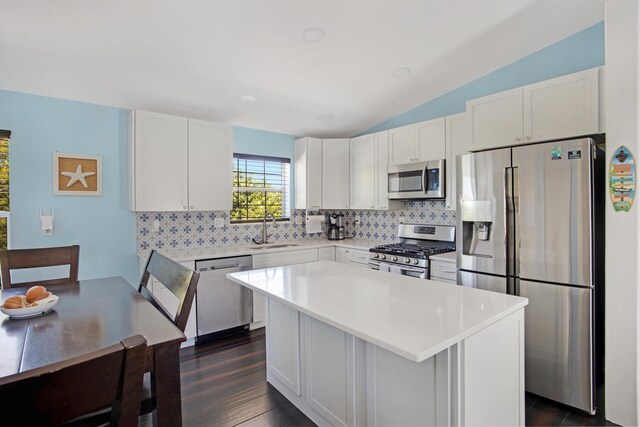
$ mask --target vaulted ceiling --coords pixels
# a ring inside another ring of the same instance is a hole
[[[319,136],[350,136],[603,20],[603,0],[169,0],[0,0],[0,89],[17,91],[127,108],[149,110],[298,135]],[[241,103],[242,95],[256,98],[254,103]]]

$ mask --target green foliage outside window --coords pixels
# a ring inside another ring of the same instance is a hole
[[[262,220],[266,213],[270,213],[276,218],[288,218],[288,163],[281,163],[269,158],[261,159],[255,156],[234,155],[233,194],[233,205],[230,217],[232,221],[241,221]]]

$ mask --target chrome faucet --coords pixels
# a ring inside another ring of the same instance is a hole
[[[252,239],[255,244],[265,244],[269,243],[268,240],[269,235],[267,233],[267,225],[266,223],[267,219],[271,219],[274,226],[276,225],[276,221],[275,218],[272,213],[268,212],[264,215],[263,219],[263,223],[262,236],[260,241],[259,242],[256,238]]]

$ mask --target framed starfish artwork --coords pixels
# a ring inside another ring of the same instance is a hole
[[[102,196],[102,158],[99,154],[94,156],[86,155],[65,154],[56,152],[53,155],[53,193],[57,195],[69,195]]]

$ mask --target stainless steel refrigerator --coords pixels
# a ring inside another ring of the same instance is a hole
[[[605,170],[604,153],[592,137],[485,151],[459,156],[457,160],[458,284],[526,297],[530,300],[525,310],[525,387],[528,391],[594,414],[596,409],[595,388],[601,372],[603,336],[604,256],[604,200]]]

